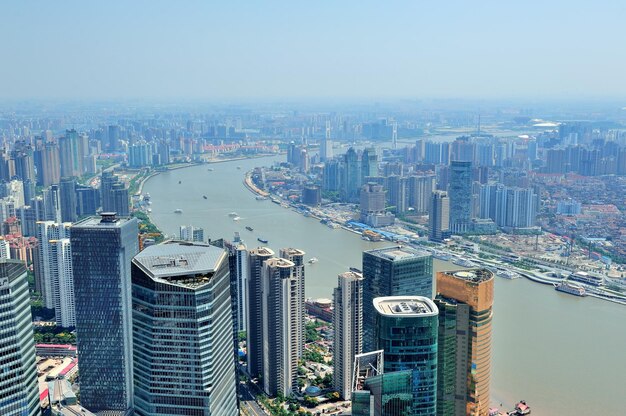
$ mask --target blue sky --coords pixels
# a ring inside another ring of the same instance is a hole
[[[223,100],[294,98],[351,99],[423,98],[626,99],[626,1],[454,1],[245,1],[185,1],[115,1],[97,2],[57,1],[4,2],[0,7],[0,99],[49,98],[93,99],[139,98]]]

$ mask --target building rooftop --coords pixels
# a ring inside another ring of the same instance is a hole
[[[415,258],[430,257],[431,255],[426,251],[422,250],[418,250],[410,247],[404,246],[394,246],[378,249],[366,251],[366,253],[385,259],[393,261],[401,261]]]
[[[170,241],[157,245],[149,246],[134,257],[133,263],[143,270],[151,278],[191,287],[197,287],[207,280],[194,278],[199,275],[205,276],[216,271],[224,261],[226,253],[223,249],[207,244],[182,241]]]
[[[265,247],[257,247],[259,248],[254,248],[249,250],[250,254],[254,255],[267,256],[274,256],[274,251],[269,248]]]
[[[467,269],[469,270],[451,271],[441,272],[450,276],[454,276],[455,278],[463,280],[474,283],[479,283],[487,281],[493,278],[493,273],[486,269]]]
[[[131,218],[125,217],[117,217],[116,212],[104,212],[97,216],[92,216],[84,219],[73,224],[73,227],[118,227],[132,220]]]
[[[271,258],[267,260],[266,261],[267,266],[272,267],[288,268],[296,266],[295,265],[295,264],[289,260],[281,258]]]
[[[387,297],[378,297],[373,300],[374,306],[378,313],[385,316],[406,317],[421,317],[434,316],[438,315],[438,309],[434,302],[428,298],[419,296],[391,296]]]

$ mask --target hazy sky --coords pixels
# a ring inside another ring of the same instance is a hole
[[[523,0],[300,1],[94,1],[6,1],[0,5],[0,99],[47,98],[180,98],[216,100],[225,99],[308,98],[436,98],[440,97],[493,98],[626,98],[626,1]]]

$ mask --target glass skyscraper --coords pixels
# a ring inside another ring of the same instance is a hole
[[[364,279],[363,286],[363,351],[371,351],[375,349],[374,334],[376,312],[373,306],[373,298],[385,296],[421,296],[429,298],[433,297],[432,257],[430,253],[408,247],[397,246],[383,248],[363,252],[363,275]]]
[[[384,372],[386,376],[395,372],[409,370],[414,372],[411,385],[413,398],[410,415],[419,416],[435,416],[437,405],[438,326],[438,308],[429,298],[417,296],[392,296],[376,298],[373,302],[376,313],[376,348],[384,351]]]
[[[352,392],[352,416],[409,416],[413,414],[413,395],[412,386],[417,376],[417,371],[410,370],[380,374],[367,378],[363,383],[361,390]]]
[[[118,219],[114,213],[102,213],[101,218],[91,217],[74,224],[71,234],[72,260],[74,274],[77,344],[80,361],[80,396],[82,405],[94,412],[111,411],[123,414],[132,408],[133,389],[132,378],[132,326],[131,303],[131,260],[138,252],[138,228],[136,219]]]
[[[31,317],[30,300],[26,269],[22,261],[1,259],[0,264],[0,411],[1,416],[32,416],[40,414],[37,374],[34,340]]]
[[[470,231],[472,212],[472,163],[468,161],[452,161],[450,167],[450,180],[448,193],[450,200],[450,228],[453,233],[461,234]]]
[[[232,352],[232,326],[229,263],[228,255],[223,249],[200,243],[178,242],[168,242],[146,248],[133,259],[132,266],[134,390],[135,414],[141,416],[171,415],[216,416],[233,416],[238,415],[234,358]]]

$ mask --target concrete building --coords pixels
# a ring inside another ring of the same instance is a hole
[[[232,328],[228,255],[223,249],[206,244],[171,241],[144,249],[132,260],[134,411],[137,416],[150,416],[180,414],[199,415],[238,415],[235,366],[233,359],[231,338]]]
[[[387,296],[421,296],[431,298],[433,293],[432,260],[431,254],[425,251],[402,246],[393,246],[384,248],[367,251],[363,252],[363,315],[364,351],[372,351],[375,346],[375,339],[376,313],[373,302],[375,298]]]
[[[431,206],[429,216],[429,240],[439,242],[443,241],[449,235],[450,207],[450,201],[446,191],[433,191],[431,198]]]
[[[193,226],[189,225],[190,226],[179,226],[179,238],[184,241],[196,242],[200,242],[200,243],[204,242],[204,232],[203,228]]]
[[[231,298],[234,326],[234,332],[247,331],[248,325],[248,305],[249,301],[248,290],[248,282],[249,272],[247,247],[241,239],[239,233],[235,233],[235,239],[231,242],[225,240],[225,248],[229,251],[230,271]]]
[[[263,367],[262,379],[264,392],[271,396],[283,395],[288,397],[297,387],[297,370],[298,362],[303,346],[302,337],[304,322],[304,314],[299,312],[300,287],[303,286],[303,275],[301,280],[296,271],[296,264],[289,260],[282,258],[272,258],[265,261],[262,268],[262,300],[261,304],[262,324],[262,341]]]
[[[22,261],[1,259],[0,264],[0,323],[0,356],[2,360],[2,375],[0,379],[0,414],[4,416],[34,416],[40,414],[35,348],[31,316],[30,299],[26,269]]]
[[[89,217],[73,225],[71,230],[72,264],[74,273],[77,343],[80,356],[81,403],[94,412],[110,411],[121,415],[133,408],[132,323],[131,270],[131,260],[138,252],[138,227],[136,219],[120,219],[113,213],[102,213],[100,218]]]
[[[441,415],[448,416],[454,415],[487,416],[489,411],[490,395],[492,310],[494,293],[494,274],[486,269],[474,269],[472,270],[437,272],[437,295],[435,302],[439,308],[439,364],[438,401]]]
[[[363,275],[350,271],[338,275],[338,285],[334,290],[333,326],[334,330],[333,347],[333,362],[334,366],[333,377],[334,389],[339,392],[340,396],[343,400],[350,400],[352,391],[352,379],[354,371],[353,365],[355,356],[362,353],[363,299]]]
[[[410,176],[408,178],[408,205],[413,208],[416,214],[428,214],[430,210],[432,192],[435,190],[436,176],[428,174],[430,175]]]
[[[438,308],[430,298],[418,296],[391,296],[375,298],[373,304],[376,314],[376,349],[384,350],[384,366],[385,374],[408,370],[413,371],[416,376],[411,386],[413,398],[411,410],[408,414],[423,416],[435,416],[437,407],[438,326]]]
[[[270,248],[261,247],[248,250],[248,300],[247,323],[248,327],[247,334],[247,366],[249,374],[252,378],[256,378],[262,375],[264,370],[263,349],[263,318],[262,305],[263,299],[262,292],[263,284],[262,277],[263,263],[274,256],[274,252]]]
[[[376,227],[380,227],[390,225],[394,223],[395,217],[391,214],[386,212],[385,208],[386,204],[385,193],[383,186],[373,183],[367,183],[362,188],[360,194],[360,220],[364,223]]]

